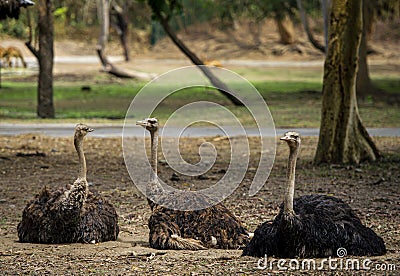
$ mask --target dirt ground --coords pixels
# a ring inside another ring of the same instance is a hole
[[[242,250],[209,250],[196,252],[184,251],[159,251],[149,248],[147,221],[150,215],[150,210],[144,197],[131,181],[124,163],[120,139],[104,139],[87,137],[85,149],[88,166],[88,179],[91,190],[96,191],[111,201],[117,209],[121,231],[117,241],[98,244],[72,244],[50,245],[19,243],[16,228],[26,203],[45,186],[55,189],[73,182],[76,176],[78,163],[71,138],[54,138],[33,134],[17,136],[0,136],[0,270],[2,275],[90,274],[111,275],[250,275],[257,274],[264,275],[282,272],[277,267],[275,258],[267,259],[275,262],[272,267],[264,270],[257,269],[258,258],[240,257]],[[400,267],[400,201],[399,197],[400,173],[400,138],[377,138],[376,142],[386,157],[382,160],[357,166],[328,166],[316,167],[311,164],[316,145],[316,137],[303,137],[303,143],[298,164],[296,189],[296,195],[315,193],[334,195],[343,199],[352,206],[365,224],[375,230],[385,241],[389,253],[380,257],[371,257],[370,271],[362,270],[329,269],[326,264],[323,270],[292,270],[289,274],[342,275],[366,274],[377,275],[385,273],[376,269],[378,265],[395,265],[398,271]],[[248,189],[256,171],[260,152],[259,140],[251,138],[250,164],[244,180],[237,190],[224,202],[243,222],[251,232],[263,221],[270,220],[277,214],[284,190],[286,161],[288,152],[286,145],[278,141],[274,167],[267,182],[255,197],[248,197]],[[200,189],[214,183],[223,176],[230,159],[229,140],[217,138],[182,139],[181,151],[186,161],[194,163],[198,161],[198,146],[204,142],[211,142],[216,146],[218,153],[216,164],[201,178],[178,175],[179,181],[171,181],[172,172],[161,156],[159,162],[160,178],[174,186],[184,188],[190,183]],[[386,271],[387,275],[397,274],[393,271]]]

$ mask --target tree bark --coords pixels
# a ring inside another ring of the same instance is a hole
[[[114,28],[116,29],[120,39],[121,45],[123,47],[124,53],[125,61],[129,61],[130,60],[128,44],[128,21],[125,14],[124,15],[124,11],[114,0],[111,4],[111,7],[114,13],[116,20],[115,24],[113,24]]]
[[[315,48],[319,50],[323,53],[325,53],[326,48],[317,41],[312,33],[308,23],[308,19],[306,15],[305,11],[302,4],[302,0],[297,0],[297,5],[299,10],[301,21],[308,38],[310,42]]]
[[[329,26],[329,8],[331,5],[331,0],[321,0],[321,8],[323,17],[324,31],[325,49],[325,53],[327,52],[329,43],[328,44]]]
[[[105,53],[104,54],[105,50],[108,40],[110,21],[110,15],[109,11],[110,5],[110,0],[98,0],[97,5],[98,15],[100,23],[100,33],[98,43],[96,47],[96,51],[98,55],[103,68],[103,71],[120,78],[134,78],[146,80],[150,80],[157,76],[156,75],[142,72],[132,71],[127,71],[117,67],[110,62],[109,61]],[[125,60],[128,56],[128,51],[126,47],[125,52]]]
[[[275,21],[278,29],[278,32],[280,36],[281,43],[285,45],[290,45],[296,42],[296,39],[292,22],[288,16],[286,16],[282,18],[280,17],[275,17]]]
[[[40,0],[38,3],[38,21],[39,43],[39,50],[37,54],[39,65],[38,94],[38,98],[37,115],[42,118],[55,118],[55,113],[53,101],[53,60],[54,56],[53,47],[53,36],[54,30],[53,23],[52,4],[52,0]]]
[[[196,65],[200,67],[199,68],[215,87],[224,95],[234,104],[238,106],[243,106],[243,103],[237,98],[229,93],[228,91],[231,91],[231,89],[214,75],[206,66],[200,66],[204,65],[203,61],[199,58],[179,39],[175,33],[171,28],[168,22],[168,19],[162,17],[158,15],[160,23],[163,27],[168,36],[169,36],[175,45]]]
[[[97,47],[104,51],[105,48],[107,44],[109,32],[109,26],[110,22],[109,17],[109,0],[97,0],[97,6],[98,16],[100,23],[101,28]]]
[[[358,52],[361,40],[362,32],[362,0],[333,0],[332,7],[329,32],[329,45],[324,68],[322,111],[320,132],[316,155],[315,156],[315,163],[353,163],[357,164],[363,161],[370,160],[375,160],[381,155],[362,123],[359,114],[357,104],[355,83],[358,69]]]
[[[363,22],[364,22],[362,30],[362,35],[361,42],[359,50],[359,68],[357,76],[356,88],[358,97],[364,99],[368,95],[375,95],[377,92],[377,88],[373,84],[370,77],[368,65],[367,61],[367,57],[368,45],[367,46],[368,37],[372,29],[373,13],[373,9],[371,1],[364,1],[363,6]]]

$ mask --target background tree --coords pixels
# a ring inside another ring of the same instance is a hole
[[[373,1],[363,1],[363,6],[362,10],[363,16],[363,21],[362,36],[360,44],[359,53],[359,69],[357,74],[356,89],[358,98],[364,98],[368,95],[372,95],[377,93],[377,88],[374,86],[370,77],[368,63],[367,64],[368,41],[369,37],[372,35],[372,31],[375,20],[376,3]]]
[[[356,89],[355,85],[358,67],[358,56],[362,33],[362,0],[333,0],[330,14],[329,41],[329,45],[324,68],[322,111],[320,132],[317,150],[315,157],[315,163],[358,163],[367,160],[375,160],[381,155],[362,123],[359,115],[356,96]]]
[[[230,88],[220,80],[205,66],[200,65],[204,65],[203,61],[193,52],[187,47],[181,39],[179,39],[177,35],[170,25],[170,20],[174,15],[179,14],[182,10],[182,5],[181,1],[177,0],[147,0],[148,5],[152,8],[152,18],[160,23],[166,33],[177,47],[196,65],[200,66],[199,68],[215,87],[224,95],[235,105],[244,105],[241,101],[226,91],[230,91]]]
[[[98,0],[97,5],[98,15],[100,23],[100,33],[96,49],[98,55],[104,71],[113,75],[120,78],[134,78],[146,80],[149,80],[155,77],[155,75],[131,70],[129,71],[119,68],[112,64],[108,59],[105,53],[105,49],[108,41],[109,36],[110,18],[110,0]],[[129,59],[127,46],[126,43],[126,33],[120,40],[124,50],[125,55],[125,59]],[[116,3],[112,6],[120,8]]]
[[[369,42],[374,32],[376,20],[379,18],[384,20],[388,18],[399,16],[400,12],[400,0],[388,0],[366,1],[363,1],[363,22],[364,20],[361,43],[359,51],[359,56],[360,60],[359,65],[359,69],[357,77],[357,96],[363,99],[368,96],[377,97],[384,97],[388,96],[385,92],[377,88],[373,83],[371,79],[367,60],[368,54],[372,52],[369,46]]]
[[[295,15],[295,12],[297,8],[296,0],[269,0],[267,1],[263,0],[243,1],[233,0],[235,1],[223,0],[219,0],[220,3],[218,7],[226,13],[231,15],[231,20],[235,19],[232,13],[235,12],[236,16],[240,15],[244,15],[245,17],[255,19],[259,24],[266,18],[272,18],[276,25],[281,43],[287,45],[295,43],[297,39],[292,20]]]
[[[39,49],[36,49],[32,44],[32,27],[30,22],[30,39],[26,43],[27,47],[38,60],[39,65],[38,88],[38,96],[37,115],[42,118],[55,118],[55,113],[53,101],[53,61],[54,57],[53,36],[54,32],[53,19],[53,10],[52,0],[37,0],[37,27],[38,31]]]
[[[292,0],[273,0],[271,1],[261,1],[259,5],[265,14],[266,15],[271,15],[275,22],[280,36],[280,40],[282,44],[289,45],[295,43],[297,39],[295,33],[291,17],[293,17],[296,6],[296,2]]]
[[[117,32],[120,39],[121,45],[123,48],[124,53],[125,61],[129,61],[130,60],[128,44],[128,31],[129,26],[126,11],[126,9],[125,9],[115,1],[111,1],[111,24]]]
[[[313,46],[317,49],[324,53],[326,52],[326,44],[324,45],[321,44],[314,36],[309,25],[308,18],[306,14],[306,11],[303,5],[303,0],[297,0],[297,5],[299,12],[300,18],[304,29],[306,33],[308,39]],[[323,2],[324,0],[320,1]]]

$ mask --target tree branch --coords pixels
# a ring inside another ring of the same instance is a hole
[[[194,53],[179,39],[175,33],[171,28],[167,19],[162,17],[158,12],[156,15],[158,18],[165,31],[177,47],[196,65],[200,67],[199,68],[215,87],[224,95],[235,105],[239,106],[243,106],[243,102],[229,92],[230,91],[234,92],[225,84],[212,73],[207,66],[201,66],[205,63]]]
[[[308,19],[305,12],[303,5],[302,7],[302,2],[301,0],[297,0],[297,5],[300,13],[300,17],[304,28],[308,38],[310,42],[315,48],[319,50],[323,53],[325,53],[325,46],[321,45],[314,37],[311,31],[308,23]]]

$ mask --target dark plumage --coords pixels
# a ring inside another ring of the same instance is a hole
[[[280,211],[273,222],[266,222],[258,226],[251,241],[243,251],[243,255],[259,257],[270,256],[285,258],[301,257],[303,258],[336,256],[338,248],[345,248],[348,255],[365,256],[386,254],[386,250],[383,239],[378,236],[374,231],[363,225],[350,206],[338,198],[324,195],[307,195],[299,197],[293,200],[296,157],[300,144],[300,136],[294,132],[288,132],[280,139],[286,141],[290,148],[290,154],[288,168],[288,187],[284,202],[280,207]]]
[[[239,220],[221,203],[204,209],[189,211],[183,211],[170,209],[157,204],[155,204],[152,210],[152,214],[149,220],[150,238],[149,237],[150,247],[158,249],[195,249],[215,248],[228,249],[237,249],[246,245],[249,239],[248,233]],[[207,200],[207,197],[198,196],[194,199],[191,193],[177,195],[172,192],[167,194],[160,200],[173,200],[178,204],[187,204],[196,200]],[[200,245],[199,248],[195,248],[179,239],[179,237],[193,239],[195,243]],[[199,205],[194,203],[195,207]]]
[[[210,248],[237,249],[246,245],[249,239],[249,234],[238,219],[221,203],[204,209],[198,210],[193,206],[200,206],[199,202],[211,202],[209,198],[203,195],[194,195],[189,191],[180,194],[173,192],[168,192],[164,191],[157,178],[157,163],[158,123],[155,118],[149,118],[143,121],[138,121],[138,125],[145,127],[151,133],[151,158],[150,162],[153,169],[150,182],[147,188],[148,203],[153,211],[148,224],[150,230],[149,241],[151,247],[157,249],[176,249],[197,250]],[[176,210],[164,207],[167,202],[176,204]],[[181,206],[186,210],[194,210],[192,211],[182,211],[177,209]],[[156,204],[151,199],[157,200]]]
[[[23,7],[25,8],[29,6],[34,5],[34,2],[29,0],[0,0],[0,20],[2,20],[8,18],[13,18],[18,19],[19,17],[20,12],[20,8]]]
[[[92,193],[88,190],[88,184],[86,180],[86,163],[82,147],[84,135],[94,130],[82,124],[78,124],[75,129],[74,142],[78,155],[80,163],[80,168],[77,180],[69,187],[52,192],[45,187],[35,198],[28,203],[23,212],[22,219],[17,228],[20,242],[43,243],[72,243],[76,242],[89,243],[116,240],[119,232],[118,224],[118,217],[113,205],[100,196]]]

